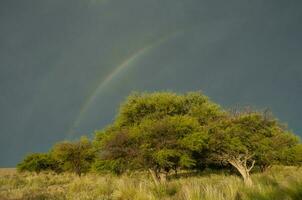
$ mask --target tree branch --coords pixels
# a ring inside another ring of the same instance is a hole
[[[255,162],[255,161],[254,159],[252,163],[252,164],[248,170],[249,173],[254,166]]]

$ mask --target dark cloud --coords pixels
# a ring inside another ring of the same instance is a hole
[[[13,166],[28,152],[47,151],[54,142],[67,138],[76,138],[83,134],[92,135],[93,130],[102,128],[113,120],[120,102],[133,90],[143,91],[170,90],[181,92],[192,90],[202,90],[214,100],[225,106],[240,104],[250,104],[260,107],[270,107],[276,115],[298,134],[302,133],[302,127],[299,121],[302,117],[302,108],[300,104],[302,97],[302,25],[302,2],[298,0],[289,1],[273,0],[264,1],[256,0],[233,0],[227,1],[219,0],[128,0],[56,0],[40,1],[36,0],[20,1],[1,0],[0,5],[0,122],[0,166]],[[96,92],[96,88],[120,65],[141,49],[175,32],[181,33],[144,53],[115,75],[101,92]],[[95,99],[83,113],[79,124],[73,129],[73,125],[90,96],[96,94]]]

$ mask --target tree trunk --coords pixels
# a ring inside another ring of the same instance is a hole
[[[251,177],[250,176],[250,172],[254,165],[255,161],[253,161],[252,165],[248,168],[246,164],[246,160],[241,161],[241,160],[234,159],[230,159],[229,162],[232,166],[236,168],[241,175],[244,181],[244,182],[247,186],[251,186],[253,184],[252,181]]]
[[[161,184],[162,183],[166,183],[167,179],[167,173],[163,172],[159,173],[159,175]]]
[[[244,171],[245,174],[244,174],[241,172],[240,172],[243,177],[244,181],[244,183],[248,186],[252,186],[253,183],[249,173],[250,172]]]
[[[156,171],[152,169],[149,169],[149,171],[153,180],[156,185],[159,185],[160,183],[160,181],[158,175]]]
[[[76,170],[76,174],[80,177],[81,177],[81,173],[82,174],[80,170]]]
[[[161,172],[159,172],[153,169],[149,169],[149,171],[153,180],[156,185],[158,185],[162,183],[166,183],[167,179],[167,173]]]
[[[177,168],[174,169],[175,175],[175,177],[178,178],[178,172]]]

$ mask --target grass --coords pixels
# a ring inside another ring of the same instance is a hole
[[[3,176],[9,175],[13,175],[16,174],[16,169],[14,168],[0,168],[0,174],[1,178]]]
[[[172,179],[167,183],[158,186],[154,184],[149,176],[145,174],[136,174],[119,176],[106,175],[88,174],[82,177],[78,177],[72,174],[63,174],[57,175],[52,173],[34,174],[27,173],[19,174],[12,169],[0,169],[0,200],[42,200],[46,199],[71,200],[302,200],[302,169],[291,167],[274,167],[268,172],[261,174],[253,174],[252,178],[254,182],[253,187],[246,187],[240,178],[234,175],[209,173],[204,173],[199,175]]]

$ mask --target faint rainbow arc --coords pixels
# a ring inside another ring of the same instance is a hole
[[[133,54],[114,69],[97,87],[92,93],[93,94],[89,95],[87,99],[82,106],[78,115],[68,132],[69,136],[73,130],[78,126],[82,119],[82,117],[87,110],[91,104],[96,98],[102,90],[106,87],[108,83],[113,80],[115,76],[119,74],[125,67],[130,66],[130,64],[146,53],[150,50],[154,49],[154,48],[159,46],[165,42],[177,36],[184,31],[177,31],[170,34],[169,35],[163,37],[157,41],[146,46],[140,49]]]

